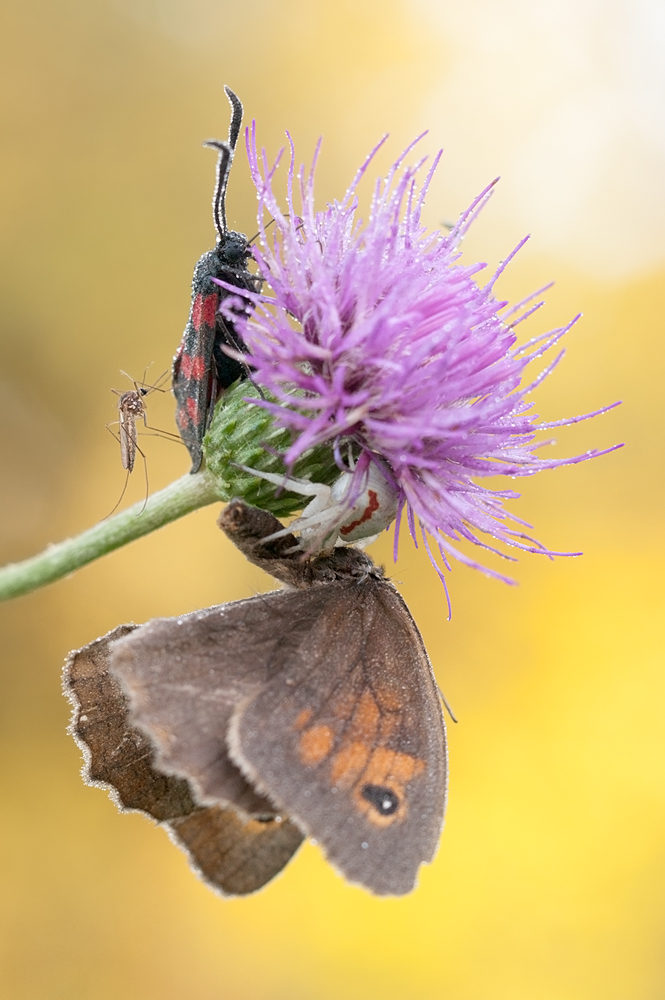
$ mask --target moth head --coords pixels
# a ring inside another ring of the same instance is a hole
[[[218,249],[218,255],[224,265],[231,267],[243,267],[248,259],[251,255],[251,251],[248,246],[248,242],[247,238],[244,234],[233,231],[228,231],[219,242]]]

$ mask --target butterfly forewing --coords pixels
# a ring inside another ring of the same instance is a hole
[[[419,866],[434,856],[442,827],[446,793],[445,729],[435,682],[420,636],[403,602],[390,583],[372,578],[360,582],[345,581],[299,593],[299,611],[310,623],[283,669],[245,706],[238,709],[231,730],[231,754],[258,787],[283,804],[324,847],[328,857],[346,877],[380,894],[403,894],[414,887]]]
[[[419,634],[401,598],[389,583],[370,577],[360,581],[340,581],[295,592],[277,592],[175,619],[155,620],[114,644],[112,666],[132,700],[132,721],[152,739],[162,770],[187,778],[201,803],[232,802],[253,816],[270,815],[264,794],[277,812],[283,808],[322,843],[328,855],[346,877],[379,893],[398,894],[412,890],[419,866],[434,856],[443,820],[446,776],[445,733],[435,682]],[[232,719],[231,757],[257,789],[251,790],[228,757],[230,719]]]
[[[198,801],[209,804],[232,803],[250,815],[262,816],[274,811],[266,800],[254,792],[227,753],[227,732],[231,716],[237,705],[251,698],[292,658],[294,646],[302,645],[310,620],[302,621],[300,594],[277,592],[171,619],[155,619],[113,646],[112,668],[130,698],[132,723],[148,735],[156,750],[161,769],[185,777],[195,787]]]

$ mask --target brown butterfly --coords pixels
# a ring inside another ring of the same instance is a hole
[[[282,527],[273,516],[234,500],[221,514],[219,525],[250,560],[286,584],[290,588],[169,619],[156,619],[141,627],[123,626],[69,657],[65,685],[75,708],[72,730],[87,756],[86,780],[112,787],[122,807],[142,810],[166,825],[204,878],[224,894],[244,894],[258,889],[282,869],[307,834],[321,843],[330,862],[349,880],[379,894],[401,895],[413,889],[420,864],[431,861],[438,845],[445,810],[447,768],[445,730],[437,689],[422,639],[401,597],[365,553],[344,546],[314,558],[302,556],[292,535],[262,542]]]

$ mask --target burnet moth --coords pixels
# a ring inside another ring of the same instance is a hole
[[[213,200],[213,219],[217,234],[216,246],[201,257],[194,269],[190,315],[173,364],[173,391],[177,401],[176,420],[180,434],[191,456],[191,473],[198,472],[202,461],[202,441],[210,422],[219,394],[239,379],[248,376],[248,367],[224,353],[224,346],[243,352],[246,347],[232,320],[218,313],[220,300],[229,294],[211,279],[225,281],[243,291],[258,292],[261,286],[261,278],[249,271],[247,265],[251,252],[246,235],[227,229],[225,199],[230,170],[242,120],[243,110],[240,100],[229,88],[224,87],[232,108],[228,141],[210,140],[203,144],[219,151]],[[237,315],[247,315],[253,307],[248,297]]]

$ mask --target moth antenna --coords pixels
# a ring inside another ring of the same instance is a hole
[[[213,220],[220,242],[228,234],[228,228],[226,218],[225,199],[229,176],[235,149],[239,135],[243,114],[243,106],[236,94],[225,85],[225,91],[232,108],[232,116],[229,131],[228,142],[213,139],[202,143],[205,147],[217,149],[219,153],[216,170],[216,181],[213,196]]]
[[[261,235],[261,231],[258,231],[251,239],[246,242],[248,246],[252,245],[257,238]],[[264,228],[264,232],[276,221],[273,217],[267,224]]]
[[[218,236],[218,240],[222,241],[228,232],[226,219],[225,198],[229,175],[232,162],[232,151],[228,144],[220,140],[213,140],[204,141],[203,146],[218,150],[218,159],[216,169],[216,179],[212,202],[214,223]]]
[[[229,131],[228,144],[232,152],[235,150],[240,131],[243,114],[243,106],[237,95],[225,84],[224,89],[232,108],[232,116]]]
[[[262,234],[259,230],[248,242],[248,246],[253,244],[256,239]],[[268,229],[276,220],[273,216],[264,228],[264,231]],[[296,231],[303,228],[303,224],[302,219],[296,228]],[[290,218],[290,213],[286,213],[283,218]]]

